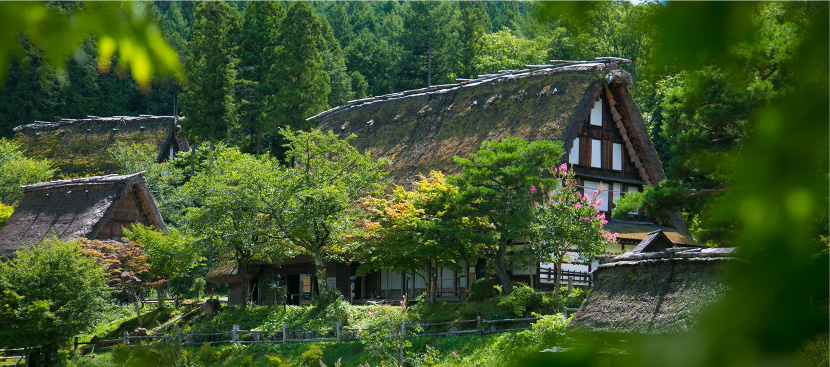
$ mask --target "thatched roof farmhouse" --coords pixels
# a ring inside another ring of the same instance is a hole
[[[677,246],[661,231],[651,232],[634,250],[618,255],[592,272],[593,285],[587,297],[566,328],[571,334],[594,333],[625,336],[635,334],[663,334],[687,332],[695,325],[702,312],[709,306],[718,301],[727,289],[722,274],[725,261],[734,261],[733,248],[711,248],[696,246]]]
[[[105,240],[120,240],[123,235],[123,228],[130,228],[133,223],[139,222],[145,225],[151,225],[159,229],[166,230],[165,224],[151,196],[141,172],[129,175],[112,175],[46,182],[24,186],[24,196],[10,218],[0,230],[0,257],[11,257],[16,249],[29,244],[34,244],[54,236],[63,239],[83,238]]]
[[[331,130],[343,136],[356,134],[352,144],[362,151],[371,151],[374,156],[394,157],[390,176],[399,184],[408,184],[419,174],[426,174],[431,170],[440,170],[448,174],[458,173],[461,169],[453,160],[454,156],[467,157],[478,149],[483,141],[512,136],[531,141],[541,139],[562,141],[566,152],[561,161],[571,164],[578,177],[577,183],[589,192],[604,186],[602,211],[613,210],[615,199],[633,191],[642,191],[643,185],[655,185],[666,177],[640,113],[628,89],[632,77],[618,65],[628,60],[613,58],[600,58],[593,61],[559,62],[553,65],[531,65],[526,69],[485,75],[455,84],[437,86],[351,101],[346,105],[325,111],[308,119],[316,122],[319,130]],[[615,221],[621,243],[631,249],[649,232],[661,229],[680,243],[694,244],[680,216],[667,226],[658,226],[641,217],[639,222]]]
[[[29,157],[40,159],[49,158],[62,172],[70,174],[90,172],[114,173],[117,168],[111,161],[108,154],[108,148],[117,141],[128,143],[145,143],[157,148],[157,162],[165,161],[180,151],[188,152],[189,146],[185,138],[179,134],[181,127],[177,124],[184,117],[174,116],[162,116],[141,115],[137,116],[91,117],[80,119],[64,119],[54,122],[37,121],[31,124],[23,125],[14,128],[16,135],[15,139]]]

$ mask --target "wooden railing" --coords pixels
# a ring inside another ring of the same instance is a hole
[[[566,284],[567,278],[573,279],[573,282],[578,283],[586,284],[591,287],[592,281],[590,275],[590,273],[586,272],[574,271],[562,270],[561,272],[562,284]],[[539,268],[539,274],[540,282],[546,282],[550,283],[554,282],[556,275],[555,270],[550,268]]]

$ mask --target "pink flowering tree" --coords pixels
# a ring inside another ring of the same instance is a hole
[[[607,223],[605,214],[600,212],[601,199],[597,199],[598,191],[581,194],[573,178],[573,172],[568,170],[566,163],[549,171],[558,179],[559,184],[554,186],[551,190],[540,195],[540,200],[536,204],[536,218],[532,226],[533,236],[530,248],[539,261],[556,264],[555,291],[560,288],[561,268],[563,263],[577,260],[570,257],[569,253],[578,252],[578,261],[591,262],[596,256],[607,252],[607,246],[616,241],[616,234],[607,233],[602,226]]]

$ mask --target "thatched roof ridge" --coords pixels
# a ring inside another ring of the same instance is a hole
[[[505,71],[453,84],[435,86],[356,100],[313,116],[308,120],[316,122],[319,130],[331,130],[344,137],[353,134],[357,136],[351,143],[361,151],[371,151],[374,156],[394,157],[390,176],[400,184],[405,184],[420,174],[425,174],[432,170],[440,170],[448,174],[458,173],[459,167],[453,162],[453,156],[467,157],[481,146],[482,141],[514,136],[529,140],[563,140],[566,152],[589,113],[594,99],[610,90],[621,109],[621,114],[637,151],[644,155],[643,161],[648,175],[658,181],[665,176],[645,127],[637,128],[628,125],[644,124],[634,105],[626,86],[631,84],[631,76],[619,67],[619,60],[597,60],[558,65],[533,65],[529,69]]]
[[[659,238],[663,233],[655,232],[645,239],[637,249],[615,257],[605,264],[600,265],[592,274],[593,285],[586,299],[567,327],[571,333],[635,334],[662,334],[687,332],[694,326],[701,313],[708,307],[719,300],[727,288],[723,281],[722,271],[725,261],[734,261],[735,248],[718,248],[675,246],[658,251],[647,251],[648,245]]]
[[[112,175],[89,177],[79,179],[51,181],[24,186],[24,195],[14,212],[0,231],[0,256],[11,257],[16,249],[22,246],[35,244],[54,236],[63,239],[89,238],[95,240],[116,212],[122,202],[128,198],[135,200],[142,216],[146,219],[145,223],[166,231],[166,227],[146,185],[143,172],[127,175]]]
[[[36,121],[31,124],[21,125],[14,128],[13,131],[17,132],[26,133],[32,131],[52,130],[57,128],[66,127],[74,127],[95,124],[104,124],[111,125],[115,127],[119,124],[126,125],[124,126],[145,123],[149,124],[158,123],[168,123],[171,121],[180,121],[185,119],[185,117],[179,116],[166,116],[141,115],[137,116],[113,116],[109,117],[89,116],[87,118],[73,119],[65,118],[55,122],[43,121]],[[152,127],[148,125],[144,128]]]

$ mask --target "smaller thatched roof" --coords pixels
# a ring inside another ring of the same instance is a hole
[[[175,152],[190,150],[186,140],[178,134],[180,128],[177,124],[185,118],[178,116],[164,116],[140,115],[138,116],[118,116],[108,117],[90,116],[78,119],[63,119],[54,122],[36,121],[31,124],[18,126],[13,129],[16,134],[15,140],[21,147],[28,157],[39,159],[48,159],[63,172],[69,174],[82,174],[88,172],[114,173],[117,169],[107,150],[116,142],[131,144],[140,143],[156,147],[159,162],[169,155],[168,147],[173,146]]]
[[[690,246],[702,246],[690,236],[670,227],[662,226],[649,222],[630,220],[611,219],[604,227],[605,230],[612,233],[618,233],[618,240],[626,240],[630,242],[640,242],[647,238],[649,234],[655,231],[660,231],[673,243],[677,245]]]
[[[632,334],[661,334],[686,332],[694,326],[701,313],[708,307],[719,300],[727,288],[722,279],[722,267],[725,260],[731,259],[734,249],[677,246],[667,247],[664,242],[668,238],[661,232],[653,232],[634,250],[616,257],[592,272],[593,284],[590,292],[580,308],[568,325],[569,332],[577,333]]]
[[[98,176],[69,180],[60,180],[40,183],[24,186],[24,196],[12,215],[0,230],[0,256],[11,257],[16,249],[24,245],[35,244],[54,236],[63,239],[87,238],[92,239],[110,239],[98,237],[111,221],[120,227],[129,225],[133,222],[140,222],[164,230],[166,227],[146,185],[143,175],[139,172],[131,175],[116,175]]]
[[[227,283],[243,279],[239,273],[239,268],[237,262],[229,255],[223,257],[216,261],[205,276],[206,280],[213,283]],[[308,264],[312,263],[312,257],[305,255],[297,256],[283,259],[279,264],[271,264],[276,267],[287,265],[304,264]],[[248,263],[249,267],[269,264],[269,262],[260,260],[253,260]],[[247,276],[253,276],[256,275],[252,273]]]

